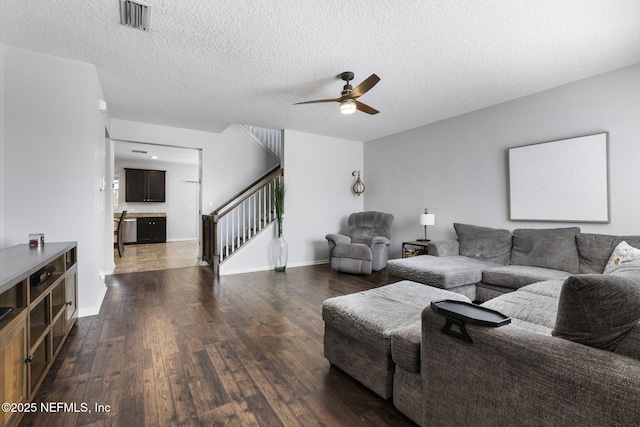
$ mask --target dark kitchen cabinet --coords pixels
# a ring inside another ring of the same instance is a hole
[[[165,202],[166,188],[166,171],[138,169],[125,169],[126,177],[125,202]]]
[[[166,217],[146,217],[137,219],[137,243],[162,243],[166,242]]]

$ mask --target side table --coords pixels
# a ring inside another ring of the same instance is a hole
[[[402,258],[410,257],[427,254],[427,248],[430,240],[422,240],[418,241],[410,241],[402,242]]]

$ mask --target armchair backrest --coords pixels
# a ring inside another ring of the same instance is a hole
[[[391,228],[394,216],[386,213],[373,211],[365,211],[367,212],[352,213],[348,219],[348,226],[345,234],[351,237],[353,243],[367,243],[372,239],[379,236],[385,237],[391,240]]]

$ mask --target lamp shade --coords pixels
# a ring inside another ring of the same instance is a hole
[[[428,225],[435,225],[435,215],[433,214],[428,214],[424,213],[426,214],[420,214],[420,219],[419,217],[420,224],[425,226]]]

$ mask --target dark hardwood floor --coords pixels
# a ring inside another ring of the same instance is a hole
[[[115,275],[108,278],[108,290],[99,315],[79,319],[33,402],[77,403],[78,412],[25,414],[21,426],[161,426],[172,425],[221,426],[347,426],[415,425],[388,403],[336,368],[331,368],[323,356],[321,303],[326,298],[380,286],[398,280],[382,272],[366,277],[334,273],[328,265],[288,268],[285,273],[261,272],[215,278],[208,267],[195,267]],[[96,405],[103,405],[103,411],[96,411]]]

